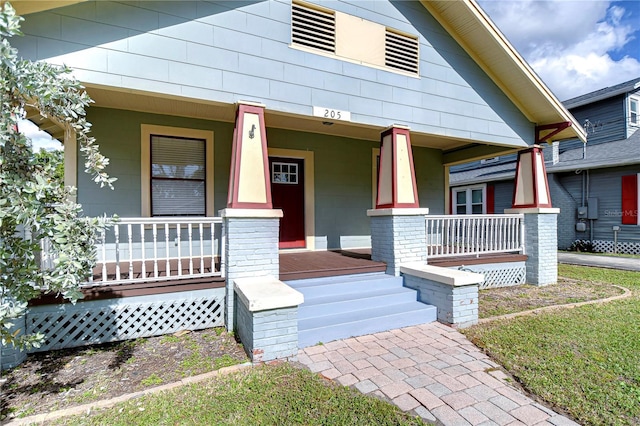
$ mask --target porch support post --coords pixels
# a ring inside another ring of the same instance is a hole
[[[236,114],[236,122],[234,130],[232,154],[227,207],[232,208],[267,209],[272,209],[266,130],[264,116],[264,105],[245,102],[240,102]]]
[[[397,208],[418,208],[419,206],[410,137],[410,130],[406,127],[395,125],[381,133],[380,160],[377,186],[376,209]]]
[[[387,266],[386,273],[396,276],[400,276],[400,265],[413,262],[426,263],[427,259],[426,250],[426,216],[428,212],[428,208],[399,208],[397,209],[372,209],[367,211],[367,215],[371,218],[371,230],[372,260],[385,262]]]
[[[282,210],[266,209],[238,209],[229,208],[219,211],[223,221],[224,253],[226,288],[225,321],[228,331],[234,330],[234,303],[235,279],[244,278],[270,276],[279,279],[279,257],[278,248],[280,219],[283,215]]]
[[[64,183],[65,187],[72,187],[77,188],[77,145],[76,132],[70,127],[65,128],[64,143]],[[72,201],[76,202],[76,192],[72,196]]]
[[[381,132],[380,159],[377,185],[376,208],[366,211],[371,220],[371,232],[372,260],[385,262],[387,266],[386,273],[399,276],[401,263],[426,262],[426,220],[425,215],[429,213],[427,208],[419,208],[419,204],[411,145],[409,128],[403,126],[395,125]]]
[[[535,145],[531,148],[520,152],[516,169],[516,185],[514,191],[512,208],[504,210],[506,214],[524,214],[525,230],[524,240],[525,253],[528,257],[526,264],[526,283],[540,286],[557,283],[557,219],[560,209],[552,207],[543,154],[539,146]]]

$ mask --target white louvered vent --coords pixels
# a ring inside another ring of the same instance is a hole
[[[292,5],[292,43],[312,48],[319,49],[326,52],[335,53],[335,14],[306,6],[302,4],[293,2]]]
[[[404,35],[387,29],[385,37],[385,65],[389,67],[412,73],[418,74],[419,68],[419,44],[416,38]]]

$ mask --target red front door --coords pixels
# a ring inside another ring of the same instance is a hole
[[[304,159],[269,157],[273,209],[283,209],[283,217],[280,223],[279,248],[306,248],[305,236],[304,195]]]

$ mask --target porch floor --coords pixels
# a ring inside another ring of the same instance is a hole
[[[347,250],[300,252],[281,252],[279,257],[280,263],[280,280],[284,281],[354,274],[365,273],[383,272],[386,271],[386,263],[372,261],[369,248],[361,250]]]

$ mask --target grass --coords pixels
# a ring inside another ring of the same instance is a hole
[[[640,425],[640,273],[635,272],[565,265],[560,265],[559,275],[579,280],[622,285],[633,290],[633,296],[624,300],[529,316],[506,321],[498,321],[473,327],[464,331],[469,338],[503,365],[530,391],[556,407],[565,410],[581,424],[594,425]]]
[[[410,416],[391,404],[370,396],[363,395],[353,389],[333,384],[308,371],[285,363],[277,365],[268,365],[249,369],[171,391],[139,398],[93,414],[64,419],[56,424],[81,425],[154,425],[175,424],[188,425],[211,424],[255,425],[277,424],[283,425],[423,425],[422,420]]]

